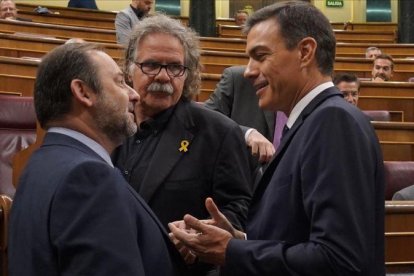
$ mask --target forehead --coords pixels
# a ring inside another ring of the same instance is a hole
[[[1,1],[0,3],[0,7],[15,7],[15,3],[11,1]]]
[[[340,91],[358,91],[358,86],[357,82],[350,82],[342,81],[336,85]]]
[[[247,40],[246,51],[249,53],[256,50],[263,49],[272,49],[275,47],[275,43],[280,42],[284,42],[280,34],[280,26],[278,22],[271,18],[256,24],[252,27],[247,36]]]
[[[376,59],[374,62],[375,65],[382,66],[391,66],[391,61],[387,59]]]
[[[102,51],[101,51],[94,50],[89,52],[89,54],[93,62],[97,69],[98,74],[101,75],[106,75],[110,74],[115,75],[121,73],[122,73],[119,67],[115,62],[109,55]]]
[[[173,57],[182,61],[184,60],[184,48],[179,39],[170,34],[160,33],[153,33],[147,35],[141,39],[138,45],[138,57],[148,58],[152,58],[156,59],[158,58]]]

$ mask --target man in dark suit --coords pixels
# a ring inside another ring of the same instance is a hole
[[[68,7],[75,8],[96,9],[98,9],[98,8],[96,4],[95,0],[70,0],[68,3]]]
[[[151,9],[154,2],[154,0],[132,0],[130,6],[118,13],[115,19],[115,24],[117,43],[125,45],[128,43],[130,33],[135,26],[146,16],[147,16]]]
[[[189,233],[170,224],[173,235],[204,261],[221,265],[223,275],[367,275],[384,275],[384,186],[383,163],[380,147],[374,130],[366,116],[357,108],[343,100],[341,94],[331,81],[335,54],[335,38],[328,19],[312,5],[299,1],[288,1],[268,6],[254,13],[247,22],[247,53],[251,56],[244,75],[252,80],[258,94],[260,107],[283,111],[288,115],[287,128],[275,156],[264,173],[251,202],[247,225],[247,241],[241,232],[233,229],[211,199],[205,201],[212,218],[208,225],[188,214],[184,218],[185,225],[197,232]]]
[[[38,69],[34,95],[36,113],[41,126],[47,130],[42,146],[31,157],[20,180],[11,211],[8,250],[10,276],[34,275],[181,275],[185,272],[182,260],[161,224],[144,201],[125,181],[120,173],[113,167],[109,153],[125,139],[136,131],[137,127],[134,121],[133,106],[139,99],[137,93],[125,83],[123,73],[111,58],[95,46],[88,44],[73,43],[60,46],[44,57]]]
[[[202,105],[191,101],[192,96],[197,93],[200,86],[200,65],[198,44],[196,34],[178,21],[163,15],[157,15],[143,19],[134,30],[126,50],[125,69],[141,99],[134,112],[139,126],[137,134],[117,149],[113,157],[114,162],[134,189],[146,200],[166,228],[169,222],[179,220],[188,212],[195,213],[200,217],[207,218],[208,213],[204,205],[204,199],[209,196],[216,200],[220,209],[237,229],[243,229],[251,194],[250,187],[250,169],[248,163],[248,152],[239,126],[224,115],[206,108]],[[208,268],[198,271],[193,275],[203,275]]]
[[[219,111],[239,124],[244,134],[245,140],[247,144],[251,149],[253,155],[257,155],[260,162],[268,162],[273,156],[275,149],[272,143],[275,127],[275,113],[270,111],[265,111],[259,108],[258,99],[255,93],[255,89],[249,79],[243,77],[246,66],[232,66],[224,70],[221,79],[214,92],[205,103],[205,106],[213,110]]]

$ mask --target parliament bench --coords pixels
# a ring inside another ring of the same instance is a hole
[[[48,8],[51,12],[55,12],[64,15],[80,17],[89,18],[104,18],[114,20],[116,16],[116,12],[97,10],[93,9],[71,8],[59,6],[49,5],[42,5],[42,7]],[[16,3],[16,6],[19,11],[32,11],[40,5],[35,4],[21,3]]]
[[[397,34],[395,31],[391,31],[375,30],[338,30],[333,29],[335,37],[338,42],[354,42],[377,43],[396,43],[397,39]],[[218,24],[218,36],[224,38],[245,38],[246,36],[242,31],[242,27],[238,26],[226,25]]]
[[[16,21],[0,19],[0,32],[9,33],[14,33],[19,32],[36,34],[41,35],[45,35],[57,38],[69,39],[72,38],[81,38],[93,42],[116,43],[116,35],[114,30],[109,30],[93,28],[79,27],[67,26],[50,24],[30,22]]]

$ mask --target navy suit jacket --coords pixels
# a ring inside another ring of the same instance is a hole
[[[330,275],[360,275],[369,276],[384,275],[384,184],[382,155],[375,132],[366,116],[355,107],[343,100],[339,91],[335,88],[328,88],[311,101],[282,140],[275,157],[265,172],[253,197],[248,216],[247,231],[247,241],[233,240],[229,242],[226,254],[226,264],[223,268],[223,275]]]
[[[21,178],[13,203],[10,220],[9,243],[8,251],[10,276],[35,275],[44,276],[65,275],[183,275],[181,259],[158,220],[147,205],[126,182],[118,170],[113,168],[86,145],[68,136],[55,133],[48,133],[41,148],[33,154]]]
[[[70,0],[68,3],[68,7],[75,8],[79,8],[94,9],[98,9],[96,4],[95,0]]]
[[[258,98],[256,95],[256,90],[248,79],[244,78],[243,74],[245,70],[246,66],[233,66],[226,68],[223,72],[222,77],[215,90],[204,104],[209,108],[222,113],[233,120],[240,125],[244,134],[249,128],[254,128],[258,131],[270,141],[273,142],[273,137],[275,125],[275,119],[274,112],[269,111],[265,111],[259,108],[258,102]]]

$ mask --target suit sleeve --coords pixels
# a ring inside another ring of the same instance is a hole
[[[307,139],[302,140],[303,150],[298,158],[298,170],[290,177],[297,177],[296,182],[300,182],[300,197],[293,195],[302,205],[310,230],[309,236],[303,237],[303,241],[253,240],[247,241],[231,240],[226,251],[226,264],[222,271],[237,275],[367,275],[367,268],[382,261],[374,260],[372,252],[384,250],[380,244],[376,244],[376,238],[382,230],[377,228],[382,225],[380,216],[382,200],[379,195],[383,194],[383,186],[379,185],[378,167],[382,162],[373,130],[368,129],[368,124],[359,124],[349,114],[339,111],[327,113],[320,112],[312,121],[314,126],[306,134]]]
[[[117,43],[120,44],[125,45],[127,44],[129,39],[129,35],[131,31],[131,24],[130,19],[126,13],[122,11],[116,15],[115,24]]]
[[[215,91],[210,95],[209,99],[205,102],[205,106],[211,109],[219,112],[227,116],[227,117],[231,118],[232,111],[234,99],[234,93],[238,93],[234,89],[234,82],[235,80],[232,73],[231,68],[226,68],[223,73],[219,82],[216,87]],[[244,135],[249,128],[245,126],[239,125]]]
[[[248,159],[248,153],[240,130],[236,124],[232,124],[222,142],[216,162],[213,181],[214,185],[213,198],[222,212],[236,228],[241,230],[245,228],[245,222],[247,217],[247,213],[252,193],[251,188],[251,172]]]
[[[123,185],[122,179],[115,171],[106,164],[95,162],[88,162],[77,166],[71,171],[56,192],[50,212],[50,235],[51,241],[55,248],[61,270],[61,275],[95,275],[108,276],[121,274],[126,275],[144,275],[142,260],[137,242],[137,228],[135,224],[134,213],[127,197],[126,189]]]

